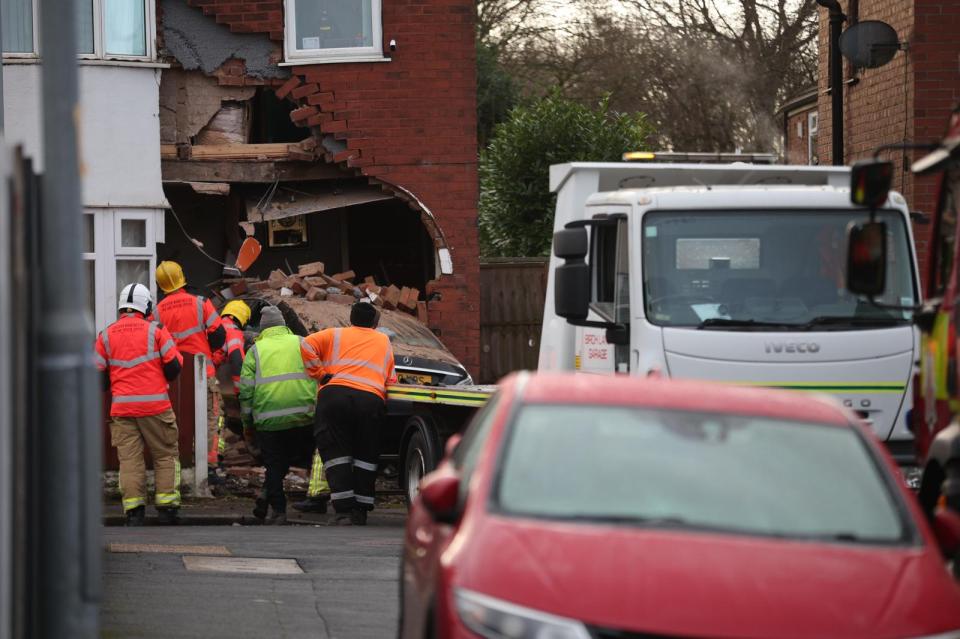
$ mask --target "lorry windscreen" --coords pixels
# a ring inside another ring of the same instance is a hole
[[[836,209],[830,210],[728,211],[651,211],[643,217],[642,243],[644,300],[648,321],[661,326],[685,326],[724,330],[848,330],[882,328],[909,322],[910,311],[882,307],[845,290],[846,233],[849,223],[868,220],[864,211]],[[898,308],[917,304],[913,258],[904,216],[899,211],[883,210],[876,217],[888,225],[888,256],[886,293],[875,301]]]

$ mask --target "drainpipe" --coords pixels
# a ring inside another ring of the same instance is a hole
[[[101,488],[99,405],[101,394],[92,359],[93,323],[87,308],[80,248],[82,205],[76,125],[79,121],[75,21],[73,11],[64,11],[61,2],[38,2],[42,61],[43,155],[44,173],[41,186],[39,254],[40,273],[34,275],[40,316],[32,320],[39,329],[39,356],[35,366],[37,383],[44,400],[38,404],[33,426],[42,467],[37,473],[36,493],[43,502],[36,505],[37,581],[37,626],[35,636],[47,639],[70,637],[93,639],[99,636]]]
[[[831,102],[832,156],[832,165],[841,166],[845,164],[844,148],[843,115],[843,77],[842,60],[839,44],[843,23],[846,19],[838,0],[816,0],[817,4],[829,10],[829,67]]]

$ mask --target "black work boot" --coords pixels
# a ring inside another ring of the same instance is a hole
[[[293,503],[292,506],[295,510],[306,513],[316,513],[323,514],[327,512],[329,493],[315,497],[311,497],[299,502]]]
[[[357,508],[352,510],[350,514],[350,521],[352,525],[359,526],[363,526],[367,525],[367,510]]]
[[[253,512],[253,516],[258,520],[262,522],[267,517],[268,511],[268,503],[266,499],[262,494],[256,498]]]
[[[350,513],[339,513],[335,512],[325,523],[326,526],[348,526],[353,525],[352,518]]]
[[[125,525],[128,527],[137,527],[144,526],[145,522],[145,506],[139,506],[125,512],[126,520]]]
[[[180,509],[176,507],[158,507],[157,510],[158,517],[157,518],[158,524],[163,525],[178,525],[180,522],[178,514]]]
[[[265,525],[270,525],[283,526],[288,525],[286,513],[282,512],[279,513],[274,511],[271,517],[265,521]]]

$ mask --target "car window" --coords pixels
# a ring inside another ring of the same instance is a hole
[[[495,499],[501,512],[527,516],[672,526],[785,537],[893,543],[910,539],[910,529],[884,470],[859,433],[851,428],[749,417],[605,406],[530,405],[523,408],[514,419],[502,462]]]
[[[500,403],[500,393],[491,397],[475,415],[465,430],[462,439],[452,454],[452,463],[459,472],[461,479],[461,493],[465,492],[481,451],[497,415],[497,408]]]

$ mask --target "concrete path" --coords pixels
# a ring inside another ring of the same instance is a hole
[[[102,609],[102,637],[218,637],[380,639],[395,636],[398,616],[398,579],[404,520],[402,512],[374,513],[367,527],[273,526],[196,526],[127,528],[104,527],[104,601]],[[278,566],[236,558],[293,559]],[[302,574],[270,574],[270,570],[303,570]],[[187,565],[209,569],[212,563],[216,572],[188,570]],[[220,572],[224,569],[242,570],[247,572]],[[223,559],[235,566],[221,566]]]

